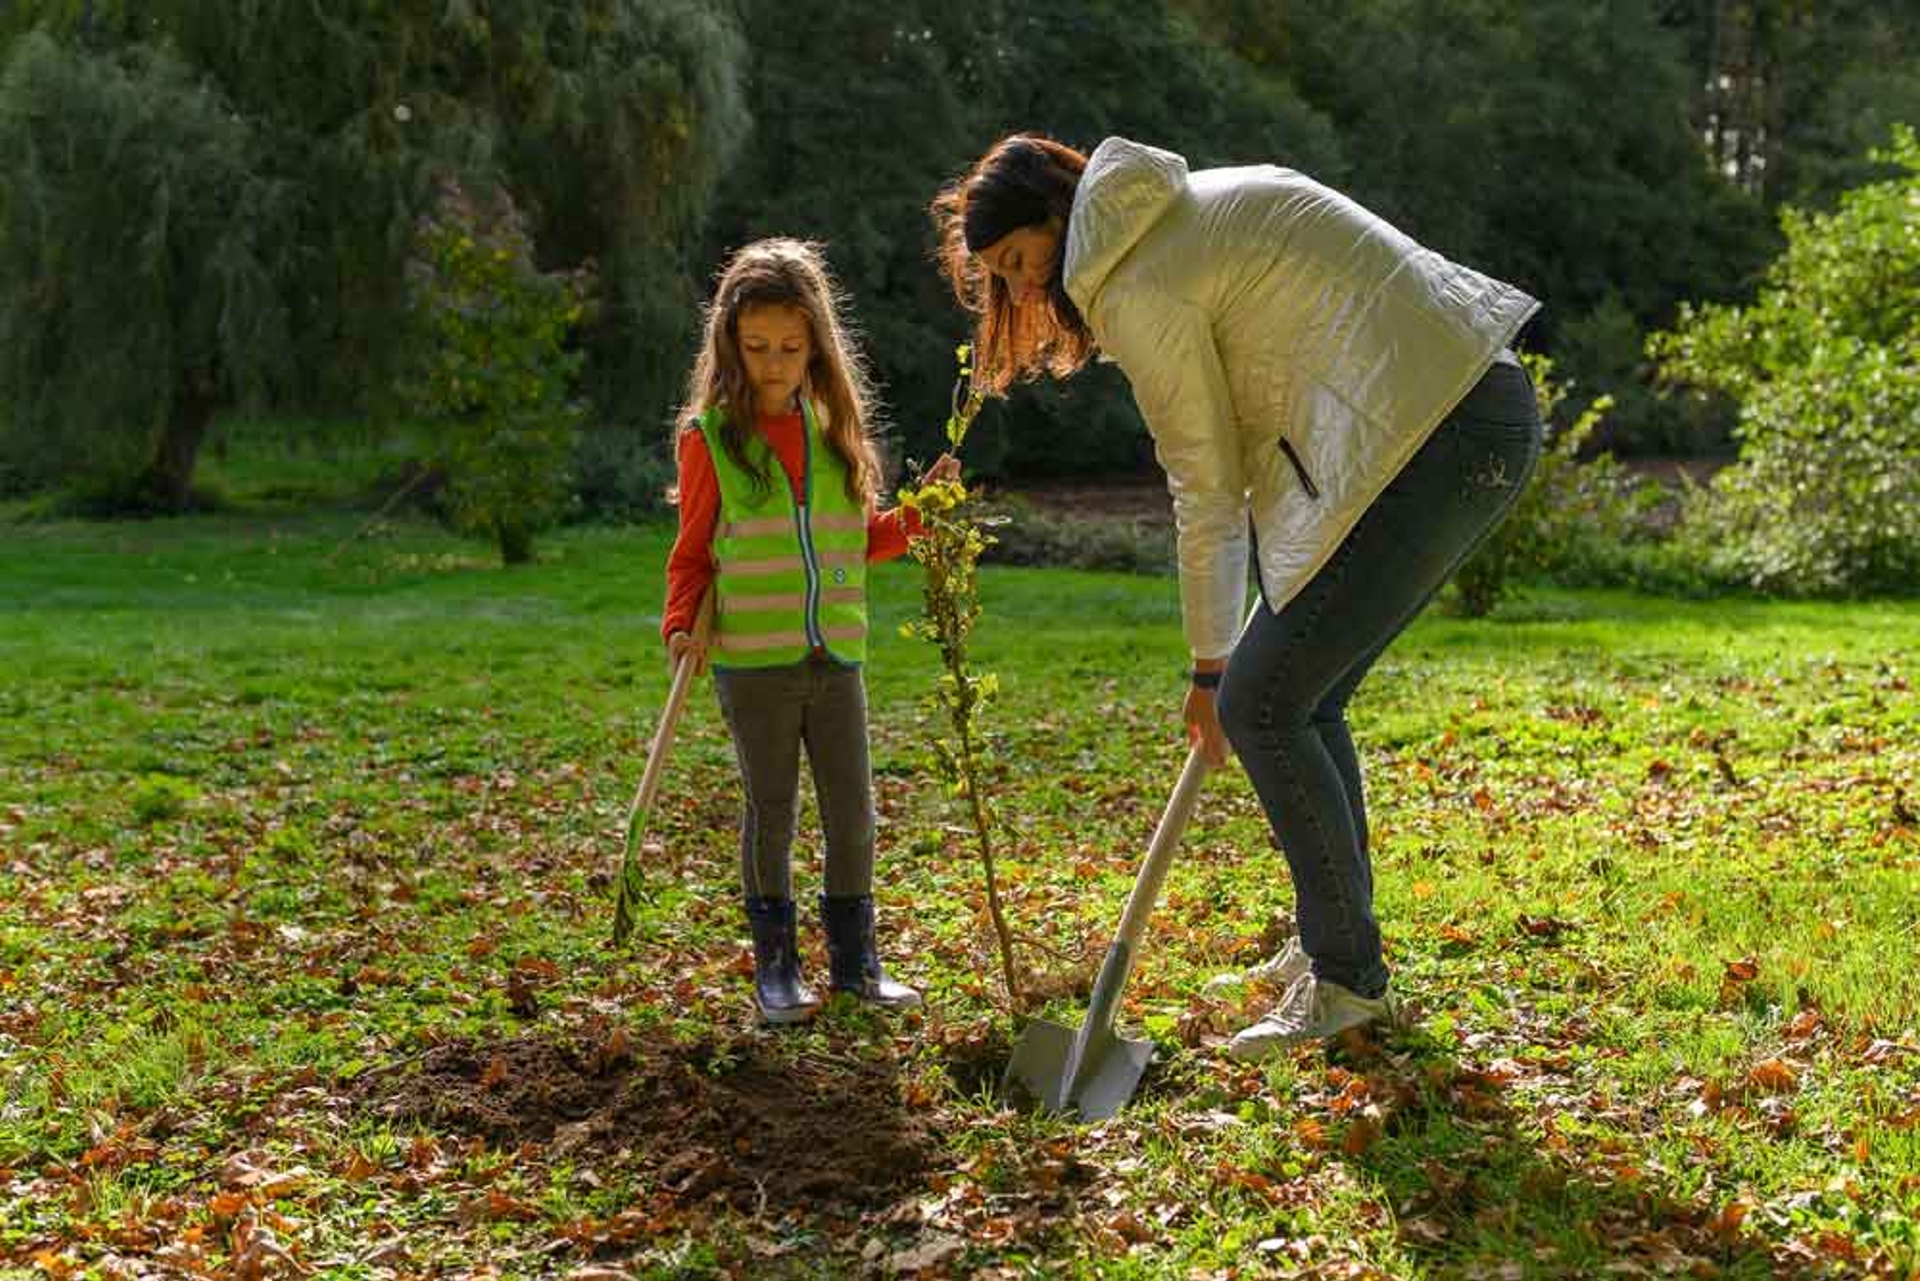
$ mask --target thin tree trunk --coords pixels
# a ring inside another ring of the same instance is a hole
[[[1011,935],[999,896],[989,823],[978,789],[977,769],[969,725],[963,722],[957,726],[960,740],[962,776],[966,783],[972,818],[983,862],[990,915],[1001,953],[1004,980],[1011,1004],[1017,1009],[1022,1005],[1022,991],[1018,980]],[[959,697],[966,698],[968,681],[964,670],[955,670]]]
[[[1764,199],[1779,187],[1775,163],[1777,158],[1779,126],[1777,107],[1780,97],[1777,85],[1780,74],[1780,29],[1785,15],[1776,14],[1770,0],[1755,4],[1752,63],[1754,76],[1753,139],[1749,161],[1754,173],[1752,190]]]
[[[504,565],[513,566],[528,563],[533,559],[533,535],[525,525],[513,520],[498,520],[495,525],[496,540]]]
[[[1705,124],[1708,136],[1708,147],[1716,174],[1723,173],[1726,124],[1725,118],[1727,96],[1722,81],[1723,77],[1721,43],[1723,12],[1723,0],[1713,0],[1710,9],[1704,92],[1706,100]]]
[[[177,395],[151,464],[136,488],[141,500],[157,510],[172,513],[184,513],[191,504],[193,474],[198,454],[207,434],[218,403],[213,395],[188,380]]]

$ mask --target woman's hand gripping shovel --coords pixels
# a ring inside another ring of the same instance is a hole
[[[1129,1100],[1154,1052],[1151,1040],[1122,1038],[1113,1030],[1119,1003],[1149,919],[1209,767],[1198,745],[1189,754],[1176,787],[1161,818],[1092,993],[1086,1019],[1077,1031],[1051,1021],[1035,1020],[1028,1025],[1014,1051],[1003,1082],[1003,1091],[1030,1098],[1049,1110],[1075,1109],[1083,1121],[1109,1118]]]
[[[701,601],[691,635],[693,642],[676,662],[668,697],[649,748],[645,769],[627,816],[624,858],[617,882],[613,937],[616,947],[623,944],[633,929],[635,909],[645,894],[645,880],[640,858],[640,847],[678,721],[695,677],[703,666],[704,651],[710,637],[715,606],[714,589],[710,586]]]

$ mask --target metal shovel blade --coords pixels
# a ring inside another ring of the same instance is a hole
[[[1208,764],[1197,743],[1189,755],[1173,794],[1161,818],[1090,997],[1087,1015],[1078,1032],[1058,1024],[1036,1020],[1026,1028],[1003,1077],[1003,1094],[1028,1097],[1050,1111],[1076,1110],[1082,1120],[1093,1121],[1109,1117],[1129,1101],[1154,1053],[1150,1040],[1122,1038],[1113,1031],[1121,997],[1149,917],[1180,837],[1192,813]]]
[[[1027,1025],[1010,1061],[1003,1082],[1003,1093],[1031,1101],[1050,1111],[1075,1110],[1082,1121],[1098,1121],[1114,1115],[1131,1098],[1155,1051],[1151,1040],[1120,1037],[1113,1030],[1115,1006],[1130,965],[1125,944],[1115,943],[1109,952],[1097,983],[1086,1021],[1078,1030],[1050,1021],[1037,1019]]]
[[[1054,1022],[1038,1019],[1027,1026],[1008,1067],[1004,1089],[1008,1095],[1029,1100],[1050,1111],[1074,1110],[1083,1121],[1098,1121],[1114,1115],[1131,1098],[1155,1051],[1150,1041],[1118,1037],[1109,1030],[1092,1038],[1076,1064],[1074,1058],[1079,1032]]]

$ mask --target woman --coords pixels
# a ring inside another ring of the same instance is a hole
[[[1004,138],[933,202],[943,273],[975,320],[974,374],[986,391],[1002,395],[1013,380],[1073,373],[1098,349],[1125,371],[1167,474],[1176,519],[1181,600],[1192,665],[1183,711],[1190,738],[1215,766],[1238,754],[1289,863],[1297,901],[1298,940],[1264,969],[1287,993],[1270,1013],[1234,1038],[1230,1052],[1249,1060],[1394,1014],[1374,911],[1361,771],[1345,707],[1376,658],[1508,512],[1538,458],[1541,431],[1531,385],[1506,345],[1540,305],[1522,292],[1432,253],[1356,203],[1296,172],[1270,166],[1191,171],[1180,155],[1115,137],[1088,156],[1037,135]],[[1263,600],[1241,626],[1250,554]]]

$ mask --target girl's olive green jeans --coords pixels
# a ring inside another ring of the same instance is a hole
[[[713,669],[718,702],[733,739],[745,793],[741,821],[740,862],[743,892],[746,898],[792,898],[791,855],[797,825],[800,753],[805,748],[825,838],[825,892],[836,897],[871,894],[876,826],[870,771],[866,701],[862,670],[816,654],[795,664],[770,668]]]

